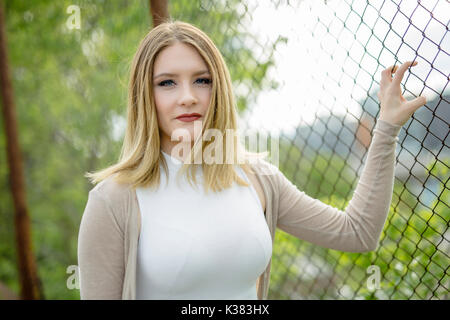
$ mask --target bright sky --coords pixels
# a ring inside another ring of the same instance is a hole
[[[271,69],[269,77],[281,83],[277,90],[261,92],[255,104],[249,107],[250,112],[243,115],[241,128],[245,131],[249,129],[264,130],[276,135],[282,131],[287,134],[300,124],[312,124],[317,115],[342,115],[350,112],[357,117],[362,113],[361,107],[356,100],[366,98],[368,92],[376,92],[377,84],[373,83],[372,76],[379,82],[381,70],[393,64],[399,64],[415,58],[419,64],[412,68],[412,75],[407,71],[402,82],[403,87],[417,95],[425,95],[430,101],[436,95],[429,87],[440,93],[447,84],[450,67],[450,37],[444,23],[448,25],[450,14],[450,4],[445,0],[422,0],[421,3],[427,10],[420,7],[413,13],[418,1],[401,1],[400,10],[406,17],[399,12],[394,18],[398,6],[392,1],[368,1],[373,7],[366,5],[366,1],[353,1],[352,7],[344,0],[328,0],[326,5],[324,0],[290,1],[291,5],[282,4],[277,7],[269,0],[249,0],[248,5],[252,20],[245,26],[250,33],[258,37],[257,42],[269,47],[280,36],[288,37],[288,43],[279,45],[275,54],[275,66]],[[404,44],[398,35],[389,31],[389,24],[376,17],[380,15],[391,24],[392,29],[398,33],[411,48]],[[255,57],[264,57],[264,50],[254,45]],[[371,30],[382,42],[385,38],[385,47],[390,48],[390,53],[372,34]],[[435,18],[444,24],[440,24],[434,19],[427,25],[431,18],[428,11],[432,11]],[[425,36],[409,23],[409,16],[413,25],[425,31]],[[358,64],[347,58],[347,51]],[[365,44],[367,52],[376,58],[364,53],[364,46],[360,43]],[[346,23],[346,27],[336,18],[334,14]],[[407,91],[404,96],[409,100],[412,98]],[[430,39],[441,46],[441,51]],[[415,50],[424,58],[416,57]],[[425,87],[422,79],[427,79]],[[360,24],[362,15],[364,24]],[[331,34],[338,38],[338,43]]]

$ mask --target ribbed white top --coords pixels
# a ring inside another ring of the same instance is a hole
[[[136,284],[136,299],[257,299],[256,290],[256,280],[262,274],[269,262],[272,254],[272,241],[260,201],[253,186],[245,187],[234,183],[233,187],[218,193],[210,191],[206,195],[201,184],[194,189],[183,175],[178,185],[176,181],[176,173],[182,165],[181,161],[163,152],[169,168],[169,176],[168,181],[162,168],[160,188],[156,191],[146,188],[138,188],[136,192],[141,212],[141,231],[138,244]],[[235,166],[239,175],[247,182],[250,182],[241,167]],[[203,182],[201,166],[197,172],[198,182]]]

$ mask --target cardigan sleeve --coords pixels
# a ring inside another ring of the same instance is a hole
[[[100,192],[94,188],[89,193],[88,200],[81,220],[78,238],[78,258],[80,282],[80,295],[81,299],[94,299],[98,300],[121,299],[125,267],[124,264],[124,235],[122,230],[114,215],[110,205],[103,197]]]
[[[378,242],[388,214],[393,192],[395,164],[395,154],[396,144],[401,126],[378,119],[374,129],[372,141],[367,154],[366,162],[352,197],[344,211],[338,209],[313,198],[301,191],[279,171],[277,175],[279,190],[279,200],[277,227],[282,230],[294,236],[320,246],[341,251],[354,252],[361,252],[372,251],[377,248]]]

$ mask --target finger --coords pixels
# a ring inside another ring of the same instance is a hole
[[[407,105],[409,110],[411,114],[415,112],[417,109],[426,104],[426,99],[424,96],[420,96],[410,101],[408,101]]]
[[[391,83],[392,79],[392,71],[395,66],[393,65],[392,65],[385,69],[381,72],[380,89],[383,88]]]
[[[396,65],[392,68],[391,73],[391,77],[393,77],[394,73],[397,71],[399,66],[397,65]]]
[[[392,78],[392,83],[395,85],[400,85],[401,82],[403,78],[404,74],[409,67],[417,65],[418,62],[416,61],[409,61],[402,64],[395,73],[393,80]]]

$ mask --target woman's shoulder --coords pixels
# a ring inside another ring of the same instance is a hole
[[[257,159],[250,165],[254,175],[258,177],[262,188],[265,189],[271,190],[271,192],[281,194],[287,189],[291,188],[292,184],[278,167],[278,166],[264,159]]]
[[[120,206],[124,203],[127,203],[132,195],[132,189],[130,184],[120,183],[115,180],[115,175],[113,174],[100,182],[91,189],[90,193],[97,194],[110,204],[114,206]]]
[[[272,180],[274,179],[281,173],[277,166],[276,166],[267,160],[265,159],[259,158],[255,158],[257,159],[252,159],[250,162],[250,166],[254,173],[255,174],[259,176],[263,176],[267,178]]]

